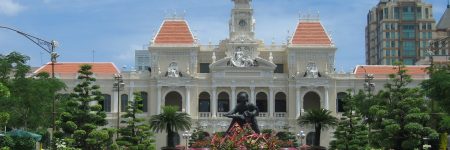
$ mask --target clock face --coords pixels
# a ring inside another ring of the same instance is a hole
[[[240,26],[243,27],[247,25],[247,22],[244,20],[240,20],[239,23]]]

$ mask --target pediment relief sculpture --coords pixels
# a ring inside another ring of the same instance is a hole
[[[251,57],[250,52],[250,48],[245,46],[240,46],[236,48],[229,62],[228,61],[228,65],[236,67],[248,67],[257,66],[257,61]]]
[[[168,70],[165,75],[165,77],[175,78],[179,77],[183,77],[182,76],[181,72],[178,71],[178,66],[176,62],[173,62],[169,64]]]
[[[310,78],[316,78],[321,77],[321,75],[318,69],[318,68],[314,62],[309,62],[306,68],[306,71],[303,77]]]

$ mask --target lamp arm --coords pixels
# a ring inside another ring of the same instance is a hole
[[[15,32],[25,37],[37,45],[48,53],[51,54],[56,46],[54,42],[49,42],[47,41],[36,37],[23,32],[9,27],[1,26],[0,27],[1,28],[2,28],[10,30]],[[43,47],[46,46],[47,48]]]

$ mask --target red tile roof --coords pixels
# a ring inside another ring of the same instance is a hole
[[[364,78],[365,73],[370,74],[374,74],[375,79],[376,78],[386,78],[390,74],[394,74],[398,71],[398,67],[397,66],[387,65],[364,65],[360,66],[357,66],[354,72],[355,76],[360,78]],[[427,76],[427,72],[426,68],[429,66],[424,65],[420,65],[418,66],[407,66],[404,68],[408,71],[406,71],[407,74],[412,76],[413,77],[423,77]]]
[[[157,34],[154,39],[154,43],[157,44],[194,44],[194,38],[192,33],[191,32],[187,22],[184,20],[165,20],[162,24]]]
[[[80,66],[84,64],[88,64],[92,65],[92,67],[91,71],[96,74],[113,74],[118,73],[120,72],[114,64],[110,62],[94,62],[96,63],[88,62],[61,62],[59,63],[55,63],[54,67],[56,75],[57,74],[76,74],[80,68]],[[34,73],[46,72],[51,73],[52,67],[51,63],[47,63],[47,64],[34,71]]]
[[[323,26],[322,25],[319,21],[309,22],[303,21],[299,21],[298,25],[291,41],[292,44],[297,45],[324,45],[328,46],[332,44],[332,43],[329,37],[325,31]]]

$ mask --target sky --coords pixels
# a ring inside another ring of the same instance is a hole
[[[56,50],[60,56],[57,62],[113,62],[120,68],[127,65],[127,70],[134,66],[134,50],[145,49],[159,28],[164,18],[173,14],[184,15],[200,44],[207,44],[211,42],[215,44],[228,37],[228,23],[233,5],[232,0],[0,0],[0,26],[10,27],[49,41],[54,40],[58,41],[59,46]],[[256,20],[256,38],[263,40],[267,45],[273,42],[280,44],[285,42],[287,37],[294,31],[299,19],[299,14],[314,13],[319,13],[321,22],[330,34],[338,49],[336,53],[335,64],[338,70],[350,71],[355,65],[365,64],[365,36],[366,16],[369,10],[377,4],[380,0],[253,0],[254,16]],[[24,37],[14,32],[0,28],[0,54],[5,54],[16,51],[31,57],[29,64],[33,66],[40,66],[50,60],[48,54]],[[424,0],[428,3],[433,4],[433,14],[437,22],[446,8],[447,0]]]

